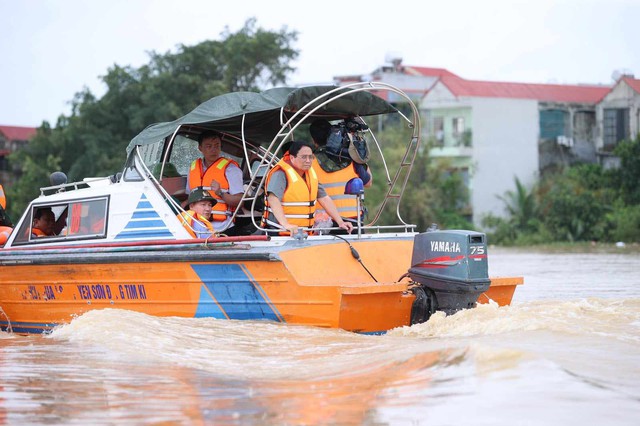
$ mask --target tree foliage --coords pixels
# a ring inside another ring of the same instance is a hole
[[[581,241],[598,240],[603,238],[603,221],[611,200],[607,200],[607,195],[601,186],[591,187],[589,178],[597,166],[589,165],[581,165],[568,169],[557,177],[553,177],[553,182],[546,193],[539,193],[541,222],[556,239],[562,241]]]
[[[72,181],[91,176],[104,176],[120,171],[124,163],[125,149],[130,140],[148,125],[157,122],[175,120],[209,98],[232,91],[258,91],[273,85],[285,83],[287,76],[294,70],[289,64],[299,55],[293,44],[297,39],[297,32],[289,30],[285,27],[278,31],[269,31],[256,27],[256,20],[250,18],[238,32],[233,33],[226,29],[219,40],[208,40],[193,46],[179,45],[175,53],[150,52],[150,62],[138,68],[114,65],[101,78],[106,86],[106,93],[99,99],[86,88],[73,97],[70,116],[60,116],[54,129],[45,121],[26,149],[14,153],[10,158],[11,163],[21,165],[22,175],[17,184],[7,191],[11,200],[12,216],[17,217],[29,201],[37,195],[38,188],[48,185],[48,177],[52,171],[64,171]]]
[[[620,168],[614,177],[616,186],[620,189],[622,197],[625,203],[631,205],[640,204],[640,133],[634,141],[622,141],[616,148],[614,152],[621,160]]]
[[[424,231],[433,223],[437,223],[442,228],[471,229],[471,225],[464,215],[464,211],[468,208],[468,191],[460,175],[448,162],[430,158],[428,154],[428,148],[422,147],[417,153],[399,208],[400,215],[406,223],[417,224],[417,231]],[[400,164],[411,137],[410,128],[387,125],[383,131],[377,133],[377,138],[384,150],[386,164],[389,168],[388,173],[382,160],[371,142],[372,158],[369,164],[373,175],[373,186],[366,191],[366,203],[369,208],[369,220],[373,219],[373,215],[378,209],[398,169],[394,167]],[[390,202],[384,209],[380,219],[381,223],[398,223],[397,217],[398,203]],[[406,174],[401,172],[399,183],[405,178]],[[392,194],[400,194],[397,188]]]
[[[620,167],[615,169],[606,169],[596,164],[580,164],[551,175],[546,176],[533,188],[527,189],[516,179],[516,191],[509,191],[502,197],[509,215],[505,218],[489,216],[482,223],[490,229],[493,242],[508,244],[526,244],[546,242],[579,241],[617,241],[640,242],[640,153],[640,134],[634,141],[621,141],[615,151],[620,159]]]

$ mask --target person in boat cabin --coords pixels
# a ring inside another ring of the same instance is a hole
[[[6,198],[3,187],[0,183],[0,226],[9,227],[13,227],[12,221],[6,213]]]
[[[233,160],[222,156],[221,146],[222,142],[220,133],[207,131],[201,134],[198,140],[198,148],[203,156],[192,162],[187,179],[186,190],[188,194],[196,188],[205,188],[216,201],[213,211],[211,220],[216,231],[223,231],[227,235],[237,235],[231,220],[231,216],[241,200],[244,191],[242,171],[237,163]]]
[[[265,183],[266,190],[265,207],[262,224],[263,228],[278,230],[281,235],[283,229],[295,235],[300,227],[312,228],[317,203],[322,207],[338,226],[350,233],[353,228],[352,224],[343,220],[331,198],[327,194],[312,166],[314,158],[312,146],[306,142],[294,141],[290,146],[288,151],[278,163],[268,172]]]
[[[80,208],[77,213],[76,220],[72,220],[71,226],[62,230],[61,235],[67,234],[70,235],[85,235],[102,234],[105,230],[105,204],[100,205],[100,204],[94,202],[76,206]]]
[[[351,178],[360,177],[366,189],[372,185],[372,174],[366,165],[357,163],[348,157],[337,157],[326,150],[327,139],[332,129],[331,123],[325,119],[315,119],[308,128],[315,146],[315,159],[312,166],[316,172],[320,181],[335,204],[341,217],[355,225],[359,214],[362,220],[364,212],[357,210],[357,200],[355,196],[344,194],[345,186]],[[330,234],[344,234],[343,230],[331,230]],[[322,218],[324,212],[318,208],[317,213]],[[334,220],[332,227],[338,227]]]
[[[2,185],[0,183],[0,246],[4,245],[8,239],[13,229],[13,225],[11,220],[6,213],[6,199]]]
[[[207,238],[213,235],[215,231],[211,221],[212,211],[217,201],[210,195],[209,191],[199,188],[193,190],[189,195],[187,202],[189,207],[187,211],[180,213],[178,217],[185,228],[194,238]]]
[[[35,211],[33,220],[32,231],[32,237],[56,236],[55,229],[56,223],[55,216],[51,208],[40,208]]]

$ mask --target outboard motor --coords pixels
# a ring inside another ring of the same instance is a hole
[[[426,322],[434,311],[438,310],[450,314],[462,309],[475,307],[478,296],[489,288],[486,234],[463,230],[429,231],[415,236],[411,265],[408,274],[411,279],[420,285],[413,290],[416,295],[411,317],[411,323]]]

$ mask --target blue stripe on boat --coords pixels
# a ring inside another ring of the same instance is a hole
[[[148,200],[145,194],[142,194],[136,208],[128,222],[123,230],[115,236],[115,240],[150,239],[173,239],[174,237],[168,228],[166,224],[159,215],[153,208],[152,204]]]
[[[154,230],[150,231],[144,230],[122,231],[114,239],[123,239],[142,238],[149,239],[168,238],[172,238],[173,234],[169,231],[165,229],[158,230]]]
[[[215,300],[213,299],[211,294],[205,285],[201,286],[200,296],[197,309],[194,315],[195,318],[208,317],[213,317],[219,319],[227,319],[227,317]]]
[[[131,220],[125,227],[125,229],[129,229],[134,228],[132,229],[143,228],[165,228],[165,223],[161,220],[153,220],[135,221]]]
[[[56,323],[45,323],[23,322],[11,322],[11,329],[14,333],[37,334],[41,334],[47,332],[54,327],[60,325]],[[9,325],[8,321],[0,321],[0,331],[8,331],[8,327]]]
[[[132,219],[141,219],[158,218],[160,217],[156,211],[152,210],[148,211],[135,211],[132,216]]]
[[[151,209],[153,208],[152,204],[148,201],[146,201],[140,200],[136,208],[137,210],[144,209]]]
[[[276,311],[259,285],[239,264],[206,264],[204,265],[191,265],[192,267],[229,319],[247,320],[256,319],[263,319],[275,321],[281,321],[281,315]],[[201,302],[208,302],[202,298],[201,292]]]

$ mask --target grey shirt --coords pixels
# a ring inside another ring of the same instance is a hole
[[[271,176],[269,183],[267,187],[267,194],[272,193],[280,200],[282,200],[287,185],[287,181],[285,173],[283,170],[276,170]],[[318,189],[317,198],[322,198],[328,196],[322,184],[318,183]],[[271,212],[269,215],[269,220],[273,222],[278,222]]]

